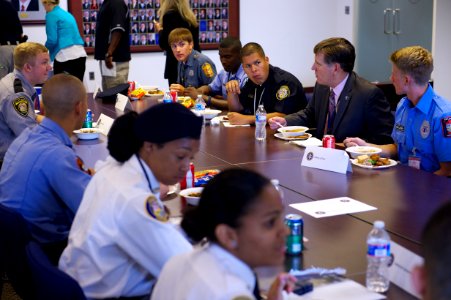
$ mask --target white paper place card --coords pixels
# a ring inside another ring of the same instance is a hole
[[[413,286],[412,280],[411,273],[413,269],[416,265],[423,265],[423,258],[398,244],[392,241],[391,242],[391,252],[394,257],[393,263],[389,269],[389,279],[394,283],[412,295],[421,300],[421,296],[418,294]]]
[[[103,135],[108,135],[110,129],[114,121],[114,119],[105,115],[106,114],[101,114],[98,119],[97,122],[97,127]]]
[[[100,88],[97,84],[94,89],[93,95],[93,99],[96,99],[98,93],[102,91],[101,86]]]
[[[331,148],[327,148],[307,146],[305,150],[303,158],[301,164],[303,166],[336,172],[345,174],[347,171],[352,173],[352,170],[348,154],[345,151]]]
[[[336,198],[300,203],[290,204],[290,206],[311,216],[316,218],[320,218],[333,216],[354,213],[373,210],[376,210],[377,208],[351,198],[347,197]]]
[[[126,108],[130,110],[132,110],[132,107],[130,101],[128,97],[119,93],[117,96],[115,107],[121,111],[125,111]]]

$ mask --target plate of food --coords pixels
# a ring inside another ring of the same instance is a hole
[[[73,131],[77,136],[79,139],[84,140],[90,140],[99,138],[100,130],[97,128],[83,128]]]
[[[285,137],[300,136],[306,134],[306,131],[310,128],[303,126],[285,126],[277,129],[277,131],[283,135]]]
[[[189,204],[194,205],[194,206],[198,205],[202,191],[203,191],[203,187],[193,187],[195,188],[190,188],[182,190],[179,193],[180,196],[185,198]]]
[[[300,135],[290,136],[284,136],[282,133],[278,132],[274,134],[275,137],[286,141],[302,140],[306,140],[313,136],[309,133],[304,133]]]
[[[164,91],[161,90],[156,87],[148,86],[150,87],[143,87],[146,92],[147,93],[143,96],[150,97],[162,97],[164,95]]]
[[[366,155],[361,155],[359,156],[355,159],[351,159],[351,163],[355,165],[363,168],[374,169],[380,169],[392,167],[398,164],[397,163],[396,161],[388,158],[383,158],[378,154],[367,155],[365,154]]]
[[[217,169],[209,169],[205,170],[195,171],[195,185],[196,187],[200,187],[205,186],[208,182],[210,180],[221,171]]]
[[[351,156],[352,158],[356,158],[361,155],[369,155],[378,154],[383,151],[382,150],[382,149],[376,147],[366,146],[352,146],[354,147],[349,147],[345,149]]]
[[[220,113],[221,113],[221,110],[218,110],[206,108],[207,109],[201,110],[191,110],[197,115],[202,116],[206,119],[209,120],[215,117]]]

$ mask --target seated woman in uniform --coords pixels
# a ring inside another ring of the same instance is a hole
[[[203,191],[198,206],[186,212],[182,221],[182,227],[193,242],[202,242],[200,247],[191,252],[172,257],[164,267],[152,293],[151,300],[168,299],[201,300],[261,299],[253,268],[261,266],[273,266],[280,265],[284,262],[285,238],[288,232],[282,217],[284,209],[279,193],[268,179],[252,171],[241,169],[229,169],[218,174],[209,182]],[[280,274],[269,289],[267,300],[282,299],[282,290],[292,291],[295,278],[288,274]]]
[[[178,229],[168,222],[169,213],[160,200],[160,184],[173,185],[183,179],[189,169],[190,162],[199,148],[199,141],[203,120],[180,104],[171,103],[156,105],[140,114],[132,112],[119,117],[113,124],[108,136],[108,148],[111,156],[97,168],[97,172],[87,187],[71,228],[68,245],[64,251],[59,262],[59,268],[78,281],[88,299],[101,299],[126,297],[134,299],[148,299],[153,285],[163,266],[170,257],[185,252],[191,251],[192,247]]]

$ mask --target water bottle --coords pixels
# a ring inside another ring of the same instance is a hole
[[[277,179],[271,179],[271,182],[276,189],[279,193],[282,200],[283,200],[284,196],[283,191],[280,186],[279,180]]]
[[[200,111],[205,110],[206,104],[202,97],[201,93],[200,95],[198,95],[196,100],[195,103],[194,108],[196,111]]]
[[[384,221],[375,221],[373,228],[368,235],[367,240],[367,259],[366,286],[371,291],[381,293],[387,291],[389,287],[388,269],[391,258],[390,253],[390,238],[384,227],[385,227]]]
[[[267,115],[263,105],[262,103],[258,108],[255,114],[256,118],[255,123],[255,136],[256,140],[261,141],[265,140],[266,138],[266,115]]]
[[[163,103],[172,103],[173,101],[172,102],[172,97],[170,93],[171,92],[165,92],[164,95],[163,99]]]

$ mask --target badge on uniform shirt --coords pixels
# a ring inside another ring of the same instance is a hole
[[[276,98],[280,101],[280,100],[284,100],[286,98],[290,96],[290,90],[288,86],[286,85],[284,85],[280,87],[276,94]]]
[[[445,117],[447,118],[442,118],[442,128],[444,136],[444,137],[448,138],[451,137],[451,117]]]
[[[189,76],[191,77],[194,76],[194,70],[190,69],[192,70],[189,70],[188,75]]]
[[[29,102],[28,99],[22,96],[21,96],[13,100],[12,104],[15,110],[20,116],[25,117],[28,115],[29,106]]]
[[[207,76],[209,78],[213,77],[214,75],[213,69],[211,65],[207,62],[202,65],[202,69],[206,77]]]
[[[430,124],[428,120],[424,120],[421,125],[420,130],[420,134],[423,139],[427,138],[429,136],[430,132]]]
[[[163,222],[167,222],[169,219],[169,211],[162,203],[160,206],[160,203],[155,196],[151,195],[146,200],[146,205],[145,203],[146,210],[149,214],[153,218]]]

